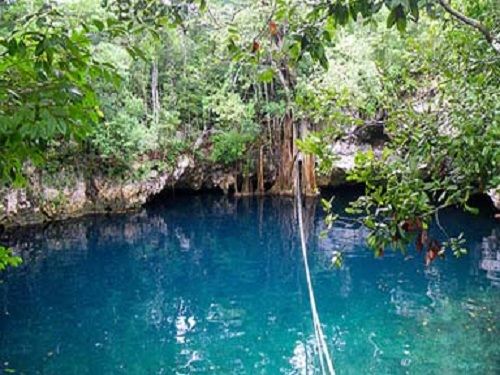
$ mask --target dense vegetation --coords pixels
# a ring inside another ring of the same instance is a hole
[[[366,192],[349,208],[371,232],[367,242],[379,256],[389,245],[405,250],[411,240],[418,249],[425,248],[428,263],[448,248],[462,255],[464,239],[459,236],[441,244],[429,237],[426,229],[442,208],[455,204],[474,212],[467,204],[470,195],[500,186],[499,119],[500,114],[498,33],[500,16],[494,0],[457,0],[450,4],[445,0],[366,0],[305,2],[292,0],[260,1],[117,1],[78,0],[55,3],[19,0],[2,3],[0,13],[0,176],[3,185],[23,186],[26,167],[32,165],[48,172],[62,168],[131,179],[152,169],[162,171],[173,167],[179,154],[190,153],[202,159],[192,147],[202,135],[211,137],[211,162],[233,167],[243,176],[256,169],[263,149],[280,166],[274,193],[291,192],[296,147],[305,152],[305,163],[317,173],[329,173],[335,158],[329,145],[352,128],[383,121],[388,139],[380,156],[372,151],[359,154],[349,179],[366,185]],[[313,195],[316,190],[314,176],[307,172],[303,192]],[[3,250],[0,267],[15,261]]]

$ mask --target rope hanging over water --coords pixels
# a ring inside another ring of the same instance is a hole
[[[328,349],[317,310],[315,297],[313,289],[307,255],[306,239],[304,230],[302,208],[301,177],[301,155],[298,155],[296,166],[297,170],[295,182],[295,186],[297,207],[297,212],[302,251],[307,283],[314,329],[316,341],[318,349],[321,370],[323,374],[335,375],[335,372],[332,359],[328,350]]]

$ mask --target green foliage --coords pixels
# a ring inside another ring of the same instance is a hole
[[[408,223],[418,220],[421,230],[437,217],[439,210],[450,205],[458,205],[471,212],[477,211],[468,206],[469,197],[476,192],[483,192],[498,185],[500,172],[500,152],[497,144],[499,137],[498,113],[500,109],[498,93],[499,79],[499,66],[498,59],[489,47],[476,43],[479,35],[473,35],[467,30],[441,30],[436,23],[428,21],[419,31],[397,41],[389,41],[394,49],[385,48],[384,54],[377,54],[378,63],[384,75],[385,104],[389,114],[386,130],[391,139],[380,159],[371,152],[357,155],[356,166],[349,179],[366,185],[365,195],[352,204],[351,211],[362,215],[364,224],[372,231],[368,243],[380,255],[387,246],[396,246],[404,250],[410,241],[420,241],[419,234],[415,239],[415,232],[403,229]],[[464,254],[463,237],[446,239],[437,250],[433,250],[430,242],[428,251],[436,251],[441,255],[447,247],[457,256]],[[448,236],[444,228],[440,228],[444,235]]]
[[[227,129],[233,127],[244,128],[253,126],[254,112],[255,114],[253,103],[244,103],[241,97],[237,93],[224,90],[219,90],[215,93],[206,99],[205,105],[215,116],[214,121],[220,128]]]
[[[296,142],[298,149],[304,153],[316,156],[316,172],[320,174],[328,175],[331,171],[333,167],[333,164],[336,158],[332,151],[328,141],[329,138],[325,137],[321,137],[321,133],[315,133],[302,140],[298,139]]]
[[[124,73],[119,64],[117,68],[96,47],[101,41],[113,41],[124,48],[132,58],[148,58],[143,51],[135,42],[133,36],[159,38],[159,32],[165,26],[178,24],[182,22],[189,7],[198,2],[190,1],[172,5],[153,0],[131,0],[126,2],[108,1],[103,8],[97,1],[87,1],[84,7],[77,3],[63,4],[44,2],[34,10],[32,1],[22,1],[2,5],[0,20],[3,26],[0,32],[0,143],[0,183],[23,184],[22,165],[29,160],[40,166],[43,162],[45,152],[53,141],[81,142],[100,125],[104,114],[100,108],[98,88],[103,81],[118,85],[120,73]]]
[[[341,268],[343,264],[343,257],[341,252],[337,251],[333,251],[332,258],[332,266],[336,268]]]
[[[211,112],[213,121],[217,131],[212,137],[213,148],[211,157],[214,162],[230,165],[243,160],[250,145],[255,140],[258,133],[258,128],[254,122],[255,116],[255,110],[253,101],[245,103],[237,92],[227,91],[226,87],[223,87],[205,100],[205,107]]]
[[[46,171],[56,172],[66,165],[123,176],[147,174],[151,169],[162,170],[174,164],[179,154],[189,152],[202,134],[212,134],[212,161],[232,166],[252,160],[260,146],[277,146],[286,113],[318,130],[296,144],[302,152],[317,155],[319,173],[329,173],[335,161],[330,144],[365,121],[383,118],[390,139],[381,156],[371,151],[356,156],[356,166],[349,178],[366,186],[366,193],[350,207],[371,232],[368,242],[380,255],[387,246],[405,247],[411,241],[422,239],[423,233],[442,208],[454,204],[473,212],[466,202],[472,193],[499,186],[499,59],[481,33],[433,19],[450,17],[437,2],[410,0],[374,1],[370,0],[306,2],[295,0],[225,2],[136,0],[99,2],[95,0],[53,3],[42,2],[38,9],[25,0],[1,5],[0,20],[0,182],[22,184],[22,169],[28,160]],[[494,0],[468,1],[455,1],[457,9],[497,32],[498,22]],[[430,247],[433,254],[450,247],[457,256],[463,253],[463,238],[458,237]],[[418,221],[418,231],[406,231],[406,226]],[[334,216],[327,216],[327,226],[334,222]]]
[[[12,250],[0,245],[0,272],[4,271],[7,267],[16,267],[22,263],[22,259],[18,256],[14,256],[12,252]]]
[[[338,31],[335,40],[335,46],[327,49],[330,69],[326,72],[319,70],[300,78],[298,86],[298,93],[296,100],[298,107],[312,119],[323,121],[330,121],[329,117],[339,113],[339,109],[353,108],[364,117],[370,117],[374,115],[379,106],[382,96],[382,78],[377,68],[373,55],[374,51],[375,37],[368,28],[359,27],[351,31],[344,30]],[[333,118],[330,122],[337,122],[339,118]]]
[[[14,180],[18,183],[22,182],[21,177],[22,163],[28,158],[37,163],[42,163],[44,147],[53,139],[63,137],[81,140],[93,124],[99,121],[99,109],[95,93],[91,86],[92,79],[102,74],[103,66],[91,56],[91,41],[81,24],[77,27],[68,29],[63,21],[66,16],[59,9],[50,5],[45,5],[38,10],[23,16],[19,15],[15,17],[15,26],[0,38],[0,75],[2,79],[0,83],[0,158],[0,178],[2,182]]]
[[[255,133],[249,132],[241,132],[234,130],[229,131],[216,134],[212,137],[213,146],[212,153],[212,160],[218,163],[229,165],[234,164],[235,162],[243,160],[244,157],[248,149],[249,143],[255,139]]]
[[[100,157],[110,164],[117,167],[126,168],[131,161],[138,155],[142,155],[157,148],[156,138],[153,129],[147,127],[142,120],[144,113],[144,108],[142,100],[133,96],[123,98],[123,107],[112,117],[100,127],[94,130],[90,136],[90,142],[95,148]]]

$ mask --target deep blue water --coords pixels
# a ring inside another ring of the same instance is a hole
[[[313,374],[319,365],[314,352],[314,337],[303,267],[291,200],[275,198],[239,199],[209,196],[205,197],[180,197],[133,214],[88,217],[16,233],[9,240],[22,250],[24,265],[3,275],[0,287],[0,369],[29,374],[180,374],[202,373],[225,374]],[[422,257],[388,253],[379,260],[364,246],[364,230],[340,220],[326,239],[319,238],[322,225],[320,208],[310,204],[306,211],[312,273],[319,312],[338,374],[500,374],[500,226],[487,216],[468,216],[452,209],[441,215],[441,222],[450,233],[465,232],[471,252],[462,259],[448,258],[425,267]],[[345,252],[344,266],[340,270],[330,267],[330,257],[334,249]]]

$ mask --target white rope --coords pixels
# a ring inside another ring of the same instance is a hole
[[[300,169],[297,169],[295,185],[296,193],[298,218],[302,252],[310,301],[314,330],[319,353],[320,365],[323,374],[335,375],[335,371],[333,366],[333,362],[328,349],[317,310],[314,292],[312,285],[310,272],[307,255],[307,249],[303,224],[302,205],[300,174]],[[325,371],[325,363],[326,361],[328,372]]]

